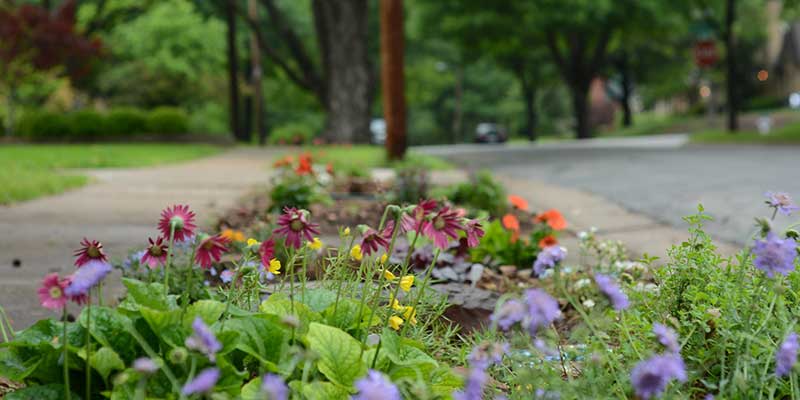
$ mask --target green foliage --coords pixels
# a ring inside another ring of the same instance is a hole
[[[394,200],[402,204],[416,204],[422,199],[428,198],[429,183],[427,170],[418,166],[408,164],[395,168],[396,174],[396,180],[393,189]]]
[[[63,114],[41,111],[31,111],[23,114],[17,123],[17,131],[22,136],[31,141],[55,141],[64,140],[71,137],[72,133],[68,117]]]
[[[116,108],[108,112],[107,117],[107,132],[110,137],[122,137],[140,134],[147,132],[147,120],[146,113],[140,110],[133,108]]]
[[[296,145],[309,144],[322,128],[318,125],[309,121],[299,122],[287,123],[276,127],[270,131],[268,140],[270,144],[285,145]]]
[[[108,129],[108,121],[106,117],[95,110],[89,109],[85,109],[68,115],[68,121],[70,125],[71,138],[75,140],[88,141],[102,138],[107,135]]]
[[[277,211],[282,210],[285,206],[306,209],[312,204],[327,201],[327,195],[320,189],[319,184],[313,177],[296,175],[294,176],[287,176],[275,182],[270,192],[270,197],[271,201],[270,210]]]
[[[153,133],[159,135],[168,135],[188,133],[188,118],[185,112],[180,109],[173,107],[158,107],[148,113],[146,126],[149,133]]]
[[[489,171],[479,171],[470,177],[469,181],[457,185],[452,188],[448,197],[455,203],[468,208],[473,212],[483,210],[496,217],[502,215],[507,208],[507,197],[504,187],[494,179]]]

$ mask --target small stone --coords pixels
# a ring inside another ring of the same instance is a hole
[[[471,286],[474,288],[483,275],[484,267],[482,264],[473,264],[467,276],[467,280],[471,281]]]
[[[504,265],[499,267],[499,269],[502,275],[506,277],[512,277],[516,275],[517,271],[517,267],[513,265]]]
[[[459,282],[460,280],[458,275],[452,268],[448,267],[441,268],[435,269],[431,272],[435,278],[440,279]]]
[[[526,270],[518,271],[517,274],[518,278],[523,279],[530,279],[532,274],[532,270],[530,269],[524,269]]]

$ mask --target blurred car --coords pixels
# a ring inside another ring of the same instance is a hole
[[[370,139],[372,144],[381,145],[385,144],[387,135],[386,124],[385,119],[372,119],[370,123],[370,131],[371,135]]]
[[[500,143],[505,142],[508,138],[507,132],[503,126],[493,123],[480,123],[476,126],[475,135],[475,141],[479,143]]]

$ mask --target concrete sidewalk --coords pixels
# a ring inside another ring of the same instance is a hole
[[[165,206],[173,204],[189,204],[196,213],[201,228],[208,226],[216,214],[222,212],[254,187],[268,183],[271,158],[282,151],[274,149],[236,148],[216,156],[179,164],[148,168],[87,170],[83,172],[92,177],[92,183],[79,189],[6,207],[0,206],[0,302],[13,320],[16,330],[28,326],[37,320],[54,314],[39,306],[36,290],[45,274],[52,272],[67,274],[73,271],[73,252],[83,237],[101,241],[110,257],[119,259],[127,255],[131,249],[140,249],[145,245],[148,237],[157,235],[156,225],[161,211]]]

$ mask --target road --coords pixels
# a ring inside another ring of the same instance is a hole
[[[537,145],[464,145],[453,147],[425,147],[418,150],[443,156],[471,169],[486,168],[498,174],[521,180],[533,180],[589,192],[600,196],[629,210],[679,228],[685,227],[681,217],[695,212],[699,203],[715,219],[707,225],[713,236],[739,244],[748,242],[754,226],[754,217],[771,215],[765,207],[763,194],[767,191],[784,191],[800,200],[800,181],[798,173],[800,146],[703,146],[687,144],[686,135],[670,135],[661,137],[597,140],[581,143],[574,142]],[[783,227],[800,219],[777,216],[776,227]]]

